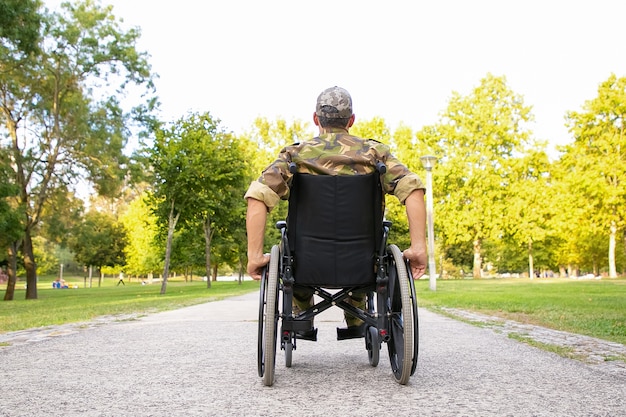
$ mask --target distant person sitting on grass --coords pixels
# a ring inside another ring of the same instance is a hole
[[[53,287],[53,288],[64,289],[68,289],[69,287],[65,280],[57,277],[57,279],[52,283]]]

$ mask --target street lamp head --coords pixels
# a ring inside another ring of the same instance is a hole
[[[422,161],[423,167],[427,170],[431,170],[434,166],[437,161],[437,157],[430,155],[426,155],[428,156],[424,156],[420,157],[421,163]]]

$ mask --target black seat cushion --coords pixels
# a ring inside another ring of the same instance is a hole
[[[375,282],[375,254],[382,237],[382,224],[383,198],[378,173],[368,175],[348,176],[339,176],[296,174],[293,179],[289,201],[288,236],[292,253],[294,257],[294,275],[296,284],[338,288],[369,285]]]

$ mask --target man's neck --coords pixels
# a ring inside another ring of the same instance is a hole
[[[325,134],[338,133],[349,133],[347,128],[329,127],[320,127],[319,130],[319,134],[321,135]]]

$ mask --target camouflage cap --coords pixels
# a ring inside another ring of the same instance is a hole
[[[316,111],[316,115],[328,118],[349,118],[353,115],[352,108],[352,100],[348,91],[340,87],[334,86],[323,91],[317,98]]]

